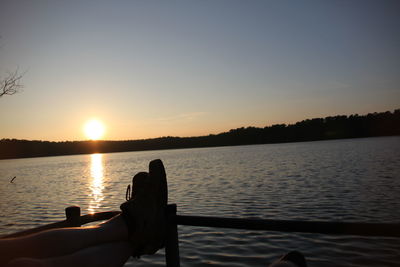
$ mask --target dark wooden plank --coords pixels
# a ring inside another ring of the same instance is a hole
[[[202,216],[189,216],[177,215],[176,220],[178,225],[184,225],[210,227],[231,228],[237,229],[260,230],[290,232],[296,232],[315,233],[341,235],[379,236],[392,237],[400,237],[400,224],[361,223],[329,222],[307,221],[270,220],[231,218],[225,218]]]

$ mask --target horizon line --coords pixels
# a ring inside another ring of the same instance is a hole
[[[27,139],[7,138],[1,138],[0,141],[7,140],[27,141],[32,142],[49,142],[54,143],[77,142],[118,142],[137,141],[157,139],[168,138],[194,138],[203,137],[222,134],[233,130],[245,128],[266,128],[271,127],[277,125],[284,125],[286,126],[295,125],[298,123],[309,120],[320,119],[324,119],[332,117],[337,117],[344,116],[348,117],[355,116],[366,116],[370,114],[387,113],[387,112],[394,113],[398,110],[400,113],[400,108],[397,108],[392,111],[388,110],[380,112],[370,112],[366,114],[361,115],[357,113],[352,114],[348,115],[332,115],[324,117],[320,117],[308,118],[292,123],[278,123],[267,125],[263,127],[251,126],[245,126],[234,128],[221,132],[215,134],[211,133],[205,135],[185,136],[174,136],[168,135],[148,138],[128,139],[113,140],[109,139],[93,140],[87,139],[89,140],[61,140],[57,141],[45,140],[32,139],[32,140]]]

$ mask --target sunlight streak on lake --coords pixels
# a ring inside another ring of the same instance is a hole
[[[100,206],[100,205],[104,198],[103,190],[104,188],[103,180],[104,178],[103,155],[101,154],[94,154],[90,155],[91,160],[90,163],[90,177],[91,181],[90,185],[91,193],[91,197],[89,206],[88,211],[90,213],[94,213]]]

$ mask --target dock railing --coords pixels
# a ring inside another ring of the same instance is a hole
[[[335,222],[309,221],[271,220],[255,219],[227,218],[204,216],[195,216],[177,215],[177,207],[174,203],[167,206],[167,229],[165,251],[166,266],[171,267],[180,267],[178,225],[227,228],[250,230],[275,231],[288,232],[313,233],[337,235],[381,236],[384,237],[400,237],[400,223],[385,224],[381,223],[357,223]],[[120,213],[119,211],[102,212],[91,214],[81,216],[80,206],[72,206],[65,209],[66,215],[66,220],[3,236],[0,238],[13,238],[35,233],[50,229],[69,227],[78,227],[88,223],[110,219]]]

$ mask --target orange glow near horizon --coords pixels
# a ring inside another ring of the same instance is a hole
[[[86,137],[91,140],[98,140],[102,138],[104,136],[105,128],[104,124],[100,121],[96,119],[93,119],[85,123],[84,128],[84,132]]]

